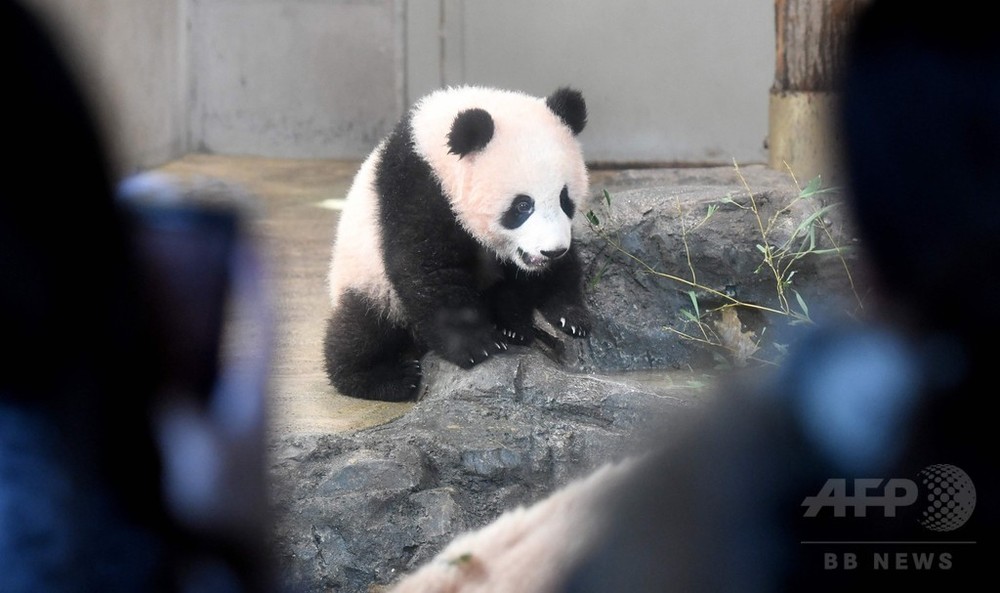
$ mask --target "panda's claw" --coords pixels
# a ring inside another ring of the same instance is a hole
[[[506,338],[510,340],[519,342],[523,340],[520,334],[515,331],[510,329],[504,328],[500,332],[504,338]],[[501,342],[497,344],[498,349],[507,350],[507,343]]]
[[[570,304],[564,309],[557,311],[542,311],[543,316],[554,327],[561,330],[565,334],[574,338],[584,338],[588,336],[590,332],[590,325],[592,321],[590,314],[584,306]]]

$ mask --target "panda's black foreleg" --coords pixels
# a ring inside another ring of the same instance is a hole
[[[395,175],[393,168],[386,168],[379,185],[385,196],[380,213],[385,266],[387,275],[417,339],[446,360],[463,368],[471,368],[507,348],[505,341],[495,327],[487,302],[480,290],[477,274],[479,263],[479,245],[462,227],[429,170],[423,176]],[[420,178],[427,183],[422,188]]]
[[[418,329],[421,339],[426,341],[429,347],[450,362],[466,369],[470,368],[486,360],[491,356],[507,349],[506,341],[495,327],[484,299],[480,294],[473,298],[463,295],[462,299],[450,299],[446,296],[442,297],[444,302],[452,303],[447,306],[426,307],[418,316]],[[465,293],[461,287],[454,287],[453,293]],[[447,294],[446,290],[440,290],[440,294]],[[414,311],[420,307],[411,307]]]
[[[519,272],[511,263],[504,279],[489,288],[485,296],[490,304],[495,325],[507,343],[519,345],[529,345],[534,339],[534,312],[537,298],[534,293],[534,287],[526,272]]]
[[[415,397],[421,380],[420,358],[423,352],[406,329],[392,323],[363,297],[353,293],[344,294],[337,309],[328,321],[324,344],[325,366],[330,383],[343,395],[371,400],[402,401]]]
[[[582,268],[575,247],[571,246],[569,252],[553,264],[551,268],[535,280],[534,292],[538,297],[538,309],[549,323],[572,337],[583,338],[590,334],[592,323],[591,315],[584,302]]]

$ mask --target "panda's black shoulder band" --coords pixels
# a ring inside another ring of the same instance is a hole
[[[572,131],[574,135],[578,135],[585,128],[587,121],[587,110],[585,101],[580,91],[567,87],[562,87],[549,96],[546,100],[547,105]]]
[[[494,124],[493,119],[487,111],[479,108],[472,108],[459,113],[455,119],[448,135],[449,152],[463,157],[468,154],[483,149],[492,138],[494,131]]]

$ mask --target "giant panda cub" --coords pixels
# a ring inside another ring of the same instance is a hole
[[[588,173],[577,137],[587,122],[586,106],[580,91],[562,87],[546,99],[506,90],[467,86],[443,89],[420,99],[364,162],[355,176],[339,221],[328,278],[332,307],[324,343],[326,371],[333,386],[344,395],[369,399],[398,401],[415,397],[421,374],[419,358],[430,349],[459,367],[470,368],[511,345],[531,342],[535,310],[569,336],[587,337],[590,317],[583,301],[581,267],[571,241],[571,222],[577,207],[588,195]]]

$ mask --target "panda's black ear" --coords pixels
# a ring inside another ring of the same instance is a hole
[[[546,99],[546,104],[572,131],[576,135],[583,131],[587,122],[587,111],[586,104],[582,95],[579,91],[568,87],[563,87],[556,91]]]
[[[494,130],[494,120],[488,112],[479,108],[472,108],[459,113],[455,119],[448,135],[449,153],[459,155],[460,158],[470,153],[480,150],[486,146],[493,136]]]

